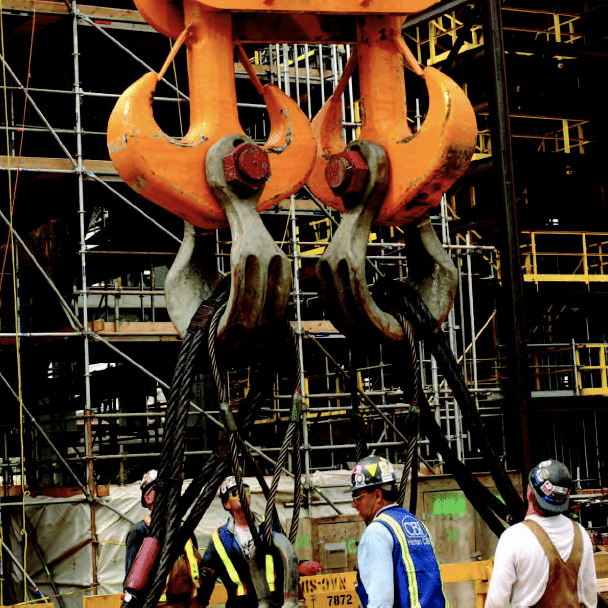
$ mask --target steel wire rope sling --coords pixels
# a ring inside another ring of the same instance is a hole
[[[203,302],[193,319],[183,340],[173,377],[169,396],[157,486],[157,495],[148,537],[144,541],[125,584],[126,590],[145,606],[155,606],[163,591],[169,571],[185,543],[178,545],[180,524],[185,510],[181,497],[181,489],[183,482],[185,447],[185,428],[189,406],[189,399],[193,381],[195,363],[207,333],[207,327],[215,311],[226,298],[224,281]],[[210,459],[198,478],[193,484],[195,488],[205,488],[198,501],[209,505],[215,494],[216,486],[212,489],[214,477],[219,477],[223,469],[221,455]],[[191,520],[185,528],[189,538],[197,524]]]
[[[143,560],[143,564],[134,564],[132,571],[144,571],[147,580],[140,580],[138,590],[128,579],[126,587],[129,591],[144,593],[140,599],[144,606],[155,606],[163,591],[170,570],[213,500],[220,484],[230,471],[229,448],[224,444],[208,461],[182,495],[185,425],[196,357],[207,336],[209,360],[214,376],[218,374],[215,356],[215,346],[208,337],[217,330],[217,322],[225,308],[227,278],[225,279],[201,305],[186,334],[175,371],[169,400],[166,422],[166,434],[159,468],[158,493],[148,539],[143,541],[148,546],[138,554],[136,561]],[[260,379],[255,374],[249,395],[244,401],[246,413],[242,424],[243,432],[250,428],[263,401],[263,389],[258,385]],[[262,477],[257,475],[266,494],[268,490]],[[189,508],[191,512],[181,526],[181,520]],[[161,542],[163,549],[159,555]],[[213,329],[208,330],[209,323]]]
[[[361,411],[359,407],[360,399],[358,392],[358,368],[356,358],[357,349],[354,342],[350,344],[349,381],[351,397],[351,424],[355,441],[355,461],[358,462],[367,455],[368,451],[367,443],[365,439],[366,433],[366,425]]]
[[[410,323],[400,315],[394,314],[403,330],[405,338],[403,342],[403,348],[411,377],[409,383],[403,382],[402,387],[404,398],[410,388],[410,410],[404,424],[404,435],[408,438],[403,469],[398,489],[398,497],[397,502],[404,507],[408,479],[410,479],[410,495],[409,512],[416,514],[417,502],[418,474],[418,445],[420,430],[420,395],[422,391],[420,372],[420,364],[415,340]]]
[[[270,488],[266,484],[258,467],[253,468],[267,500],[262,535],[256,525],[255,518],[244,491],[242,461],[245,460],[254,466],[255,462],[242,436],[230,407],[225,376],[219,367],[216,355],[216,334],[219,321],[224,312],[224,306],[215,313],[208,335],[211,365],[219,396],[221,420],[224,426],[229,447],[232,470],[237,486],[242,510],[253,538],[254,546],[250,559],[252,579],[261,605],[275,605],[297,604],[298,599],[297,586],[297,557],[293,545],[296,539],[301,505],[301,475],[302,471],[300,451],[301,445],[300,420],[301,416],[301,376],[300,359],[295,332],[289,326],[295,368],[294,375],[296,382],[288,427],[276,463]],[[292,519],[288,538],[283,532],[276,507],[276,498],[281,472],[284,468],[290,445],[293,451],[294,485]],[[276,601],[278,595],[273,573],[277,557],[282,562],[283,602]],[[251,423],[255,417],[251,412],[245,412],[245,421]]]
[[[486,434],[484,426],[466,382],[458,370],[458,365],[443,331],[416,289],[407,283],[388,281],[381,279],[374,286],[373,292],[376,303],[387,312],[396,316],[400,322],[411,323],[419,339],[423,339],[429,348],[464,415],[465,420],[484,457],[504,503],[477,480],[459,459],[449,444],[437,422],[423,390],[418,393],[424,430],[432,443],[450,467],[456,480],[480,515],[496,535],[500,536],[505,527],[496,516],[509,523],[520,521],[523,517],[523,505]]]
[[[441,197],[467,169],[474,150],[477,130],[474,109],[461,88],[451,79],[432,67],[419,65],[405,44],[397,18],[379,17],[357,21],[357,49],[347,63],[334,93],[312,122],[319,152],[308,186],[317,199],[343,213],[339,227],[319,261],[316,270],[320,294],[327,316],[341,333],[354,340],[363,336],[381,342],[409,342],[410,352],[414,350],[404,325],[389,310],[403,311],[419,339],[429,340],[436,358],[440,360],[462,410],[481,445],[481,450],[506,507],[467,472],[463,464],[449,454],[462,488],[495,533],[499,535],[504,528],[493,513],[518,521],[523,515],[523,504],[485,434],[483,425],[463,381],[450,361],[449,347],[439,337],[440,327],[452,306],[457,287],[457,273],[430,223],[430,209],[440,203]],[[382,307],[373,299],[366,281],[366,251],[373,223],[379,226],[407,226],[408,285],[394,284],[415,294],[415,303],[429,302],[423,322],[400,299]],[[355,70],[356,59],[362,110],[366,118],[360,132],[360,139],[346,144],[342,137],[340,117],[342,94]],[[428,108],[422,125],[413,134],[407,124],[404,73],[404,65],[424,80],[428,93]],[[428,431],[442,450],[449,448],[429,411],[422,391],[414,385]],[[391,96],[381,95],[388,88]],[[414,363],[415,353],[408,357]]]

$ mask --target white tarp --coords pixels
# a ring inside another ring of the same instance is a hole
[[[55,499],[40,497],[27,499],[25,511],[33,530],[35,539],[66,608],[82,608],[82,596],[93,594],[92,542],[90,506],[84,501],[59,502]],[[95,508],[96,537],[98,542],[97,568],[98,594],[121,593],[124,576],[125,540],[132,524],[120,515],[135,523],[150,513],[140,505],[139,483],[126,486],[111,486],[109,497],[103,499],[111,508],[98,504]],[[17,506],[12,509],[10,549],[45,596],[52,597],[54,592],[48,576],[36,550],[34,540],[30,535],[22,535],[22,508]],[[310,480],[345,514],[356,514],[350,505],[350,495],[345,492],[350,483],[350,471],[314,473]],[[227,520],[226,513],[217,497],[196,529],[199,548],[205,549],[212,532]],[[293,480],[283,477],[277,493],[276,504],[283,527],[292,515]],[[252,493],[252,508],[259,513],[265,513],[265,500],[257,480],[247,477]],[[316,505],[323,499],[314,492],[311,517],[327,517],[337,514],[328,504]],[[14,564],[11,571],[18,595],[17,601],[23,601],[23,575]],[[303,511],[299,517],[305,517],[307,513]]]

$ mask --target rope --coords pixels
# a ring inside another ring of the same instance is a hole
[[[358,368],[356,362],[356,357],[354,347],[351,343],[350,353],[349,376],[349,380],[351,396],[351,421],[353,428],[353,432],[356,440],[355,461],[360,462],[369,452],[365,438],[365,426],[361,412],[359,407],[360,401],[358,394],[359,390],[358,381]]]
[[[223,304],[215,313],[211,321],[208,334],[208,351],[212,374],[217,390],[220,404],[225,402],[228,398],[226,384],[224,375],[220,370],[217,359],[216,341],[217,337],[217,330],[221,316],[222,316],[226,308],[226,304]]]
[[[466,384],[458,370],[456,361],[444,334],[417,291],[406,283],[378,280],[374,289],[374,298],[378,305],[390,313],[395,310],[402,312],[407,319],[411,323],[419,338],[425,340],[437,362],[440,370],[446,379],[466,419],[471,432],[479,443],[480,450],[495,482],[498,490],[505,501],[506,506],[484,486],[469,479],[470,475],[464,466],[453,453],[448,443],[446,448],[441,430],[437,425],[423,390],[419,395],[423,418],[428,433],[432,434],[445,461],[450,460],[454,466],[453,475],[460,476],[467,488],[459,483],[467,495],[467,490],[472,494],[467,496],[484,519],[482,512],[487,514],[487,504],[491,507],[490,514],[499,513],[503,519],[521,520],[523,513],[523,503],[514,488],[485,432],[481,418]],[[488,516],[487,523],[494,531],[501,529],[501,525]]]
[[[208,336],[208,348],[213,377],[215,382],[220,402],[220,415],[227,436],[232,469],[237,485],[241,506],[244,516],[252,535],[255,546],[259,547],[264,543],[255,524],[254,516],[244,491],[242,470],[240,462],[241,451],[247,452],[247,448],[238,433],[238,428],[230,407],[225,379],[225,373],[220,370],[217,359],[217,328],[221,317],[224,312],[226,305],[222,305],[216,312],[210,324]]]
[[[25,461],[24,438],[24,406],[23,402],[20,327],[17,279],[17,260],[13,227],[14,210],[19,171],[18,170],[13,186],[11,178],[10,161],[11,156],[10,151],[8,104],[8,94],[6,74],[6,64],[3,60],[3,80],[6,151],[9,169],[7,173],[8,197],[10,212],[9,232],[7,246],[10,241],[10,249],[12,272],[12,282],[14,306],[15,339],[19,412],[20,463],[22,524],[20,534],[23,539],[23,598],[27,603],[27,559],[28,537],[25,525],[26,518],[25,501],[29,493],[25,488]],[[33,51],[33,44],[36,21],[36,11],[34,7],[30,40],[30,49],[26,85],[27,93],[31,72],[31,63]],[[0,14],[0,33],[2,57],[5,57],[3,18]],[[0,286],[3,281],[8,246],[2,265],[0,280]],[[21,156],[25,132],[21,132],[18,157]],[[27,95],[24,101],[22,124],[24,125],[27,105]]]
[[[300,347],[301,343],[298,335],[294,328],[289,325],[292,347],[291,351],[294,361],[295,386],[292,401],[292,416],[297,416],[298,422],[294,425],[295,429],[292,438],[292,458],[294,478],[294,487],[293,500],[292,519],[288,538],[291,543],[295,544],[299,522],[299,517],[302,506],[303,499],[302,486],[302,458],[301,453],[302,443],[301,420],[301,414],[303,398],[302,391],[302,355]]]
[[[152,569],[151,576],[154,581],[144,603],[144,608],[151,608],[155,607],[163,591],[167,576],[176,559],[183,550],[189,536],[182,542],[181,529],[181,519],[186,510],[181,495],[186,438],[185,429],[189,406],[189,401],[194,375],[194,366],[203,342],[207,336],[207,327],[217,316],[217,310],[221,309],[226,295],[226,282],[222,280],[210,295],[204,300],[193,318],[182,343],[170,390],[165,423],[165,436],[163,441],[157,486],[158,490],[149,535],[159,541],[162,551],[158,565]],[[205,486],[203,503],[213,499],[222,477],[213,488],[211,481],[224,471],[218,462],[214,462],[214,468],[206,467],[204,477],[197,481],[195,488]],[[190,532],[194,531],[195,523]]]
[[[271,541],[272,523],[272,516],[274,509],[281,471],[285,465],[289,448],[292,443],[296,428],[299,423],[301,403],[301,392],[297,388],[292,400],[292,407],[290,421],[278,456],[267,502],[264,526],[264,542],[269,545]]]
[[[201,344],[206,336],[203,330],[193,331],[189,329],[182,344],[172,383],[167,407],[166,426],[167,437],[163,442],[157,487],[157,496],[150,529],[150,536],[158,540],[162,547],[162,551],[155,580],[144,605],[145,608],[151,608],[156,605],[164,588],[166,578],[175,560],[170,561],[181,521],[180,500],[186,442],[185,428],[189,406],[189,398],[194,375],[194,364]]]
[[[404,348],[406,357],[409,361],[409,365],[412,375],[412,397],[410,401],[410,412],[405,425],[410,431],[406,445],[406,455],[398,492],[398,502],[402,507],[405,503],[405,497],[408,479],[411,472],[410,497],[409,511],[415,515],[417,504],[418,460],[415,455],[417,451],[419,431],[419,405],[421,389],[420,367],[416,344],[410,322],[399,312],[394,313],[403,330],[406,338]],[[407,390],[403,387],[404,395]]]

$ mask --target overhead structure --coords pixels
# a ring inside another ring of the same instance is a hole
[[[159,460],[169,388],[182,338],[197,307],[185,308],[180,324],[164,291],[166,284],[191,285],[186,302],[201,301],[223,276],[232,272],[233,239],[228,229],[196,229],[123,184],[105,147],[107,120],[123,91],[143,77],[147,82],[155,128],[173,142],[184,140],[192,123],[186,42],[176,49],[185,22],[180,16],[174,31],[158,33],[137,12],[110,0],[71,3],[10,0],[1,5],[4,32],[3,73],[8,113],[1,119],[8,137],[0,169],[8,200],[2,207],[6,259],[0,287],[0,388],[6,413],[1,427],[3,492],[55,492],[70,484],[91,501],[92,524],[106,484],[134,481]],[[522,354],[531,378],[518,388],[531,392],[529,418],[539,459],[547,454],[568,464],[583,488],[603,487],[606,457],[600,430],[606,421],[607,373],[604,329],[605,171],[605,110],[593,92],[606,71],[601,6],[572,2],[553,5],[501,2],[502,23],[490,30],[503,37],[510,138],[522,257],[524,322],[528,338]],[[435,70],[457,82],[474,106],[478,129],[472,164],[431,211],[430,224],[411,225],[406,231],[440,239],[424,259],[451,282],[455,266],[460,286],[442,327],[493,444],[509,470],[520,468],[518,401],[508,389],[514,383],[507,361],[512,323],[505,323],[505,249],[497,237],[505,226],[496,216],[498,158],[490,91],[480,77],[490,48],[483,2],[450,1],[416,8],[403,24],[404,42],[427,77]],[[296,333],[301,359],[303,469],[307,504],[326,503],[315,487],[315,470],[347,469],[361,443],[353,430],[351,412],[365,421],[364,445],[395,462],[406,462],[412,395],[403,392],[392,350],[406,341],[359,345],[343,336],[347,323],[339,311],[327,320],[314,269],[335,235],[342,212],[320,201],[312,179],[323,185],[325,167],[315,165],[306,186],[258,215],[271,239],[289,262],[291,279],[285,313]],[[366,139],[357,54],[357,18],[349,15],[276,13],[259,19],[245,6],[231,18],[240,38],[233,72],[239,133],[259,148],[274,146],[268,112],[277,113],[252,82],[252,70],[265,90],[273,85],[300,107],[315,136],[318,111],[332,104],[339,141],[327,156],[349,153],[347,142]],[[412,280],[413,237],[399,226],[375,224],[371,229],[360,282],[362,311],[374,304],[399,337],[402,331],[386,312],[382,278]],[[428,398],[445,439],[470,472],[487,471],[458,401],[428,347],[421,345],[421,389]],[[256,461],[266,475],[273,471],[289,421],[295,382],[286,357],[248,438]],[[210,375],[196,374],[187,418],[184,475],[191,478],[216,451],[222,426]],[[422,134],[428,112],[427,79],[405,68],[406,126],[412,134]],[[253,386],[247,373],[234,367],[225,380],[230,402],[239,407]],[[452,473],[452,466],[421,436],[419,450],[421,471]],[[330,179],[337,189],[357,188],[345,161],[331,161]],[[209,253],[188,253],[188,248],[211,251],[216,263],[192,272],[191,259],[209,259]],[[165,63],[172,46],[176,52],[160,80],[154,72]],[[344,199],[325,181],[326,200]],[[236,113],[218,100],[212,111]],[[271,37],[270,32],[290,32],[291,40]],[[352,78],[341,78],[351,55]],[[338,85],[344,92],[326,105]],[[290,456],[284,468],[294,474]],[[7,519],[13,507],[2,504]]]

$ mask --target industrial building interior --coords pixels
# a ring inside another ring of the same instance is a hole
[[[134,484],[159,461],[169,389],[182,341],[167,313],[163,284],[183,238],[183,220],[138,195],[121,180],[109,158],[106,135],[109,116],[120,94],[147,71],[159,71],[171,49],[171,41],[148,25],[133,5],[117,0],[2,0],[3,149],[0,164],[3,185],[0,293],[0,445],[3,502],[24,494],[61,496],[61,488],[85,487],[93,497],[101,486]],[[507,471],[519,474],[535,460],[551,457],[563,461],[574,474],[577,494],[588,511],[584,526],[608,537],[608,521],[603,499],[608,477],[608,457],[603,438],[608,390],[606,302],[608,295],[608,212],[606,201],[608,121],[601,93],[608,72],[607,3],[598,0],[505,0],[500,3],[501,32],[492,31],[487,15],[490,0],[440,2],[404,23],[404,40],[419,62],[448,74],[465,91],[476,111],[478,134],[472,163],[431,214],[432,224],[459,271],[459,290],[443,328],[492,443]],[[316,285],[315,264],[339,225],[340,213],[323,205],[305,188],[262,214],[264,224],[291,262],[293,282],[288,312],[302,355],[305,501],[313,501],[311,476],[314,471],[348,470],[355,460],[356,440],[350,413],[356,400],[364,418],[368,447],[395,463],[404,462],[403,442],[393,429],[403,425],[411,408],[402,391],[403,364],[390,344],[348,341],[326,318]],[[267,44],[244,39],[243,46],[262,83],[276,83],[312,119],[334,90],[351,51],[351,41]],[[423,342],[419,345],[423,388],[450,445],[470,472],[483,475],[489,468],[462,418],[460,406]],[[201,369],[195,379],[187,425],[185,478],[192,477],[217,448],[223,432],[212,374]],[[249,438],[264,472],[270,475],[287,427],[295,379],[290,368],[277,367],[272,390]],[[188,70],[181,50],[155,91],[154,116],[165,133],[180,138],[188,128]],[[368,247],[370,285],[381,276],[407,277],[404,229],[376,226]],[[240,123],[254,141],[264,143],[268,132],[267,110],[240,62],[234,62]],[[421,475],[451,476],[451,469],[423,435],[418,444]],[[428,103],[423,82],[407,73],[408,121],[420,125]],[[347,141],[355,140],[361,121],[355,85],[343,94],[343,130]],[[231,230],[224,228],[209,233],[220,272],[230,273]],[[249,390],[249,370],[237,367],[229,371],[229,400],[236,411]],[[504,46],[503,81],[497,75],[489,45],[490,32]],[[365,397],[355,397],[347,372],[354,376]],[[505,137],[507,151],[496,142]]]

